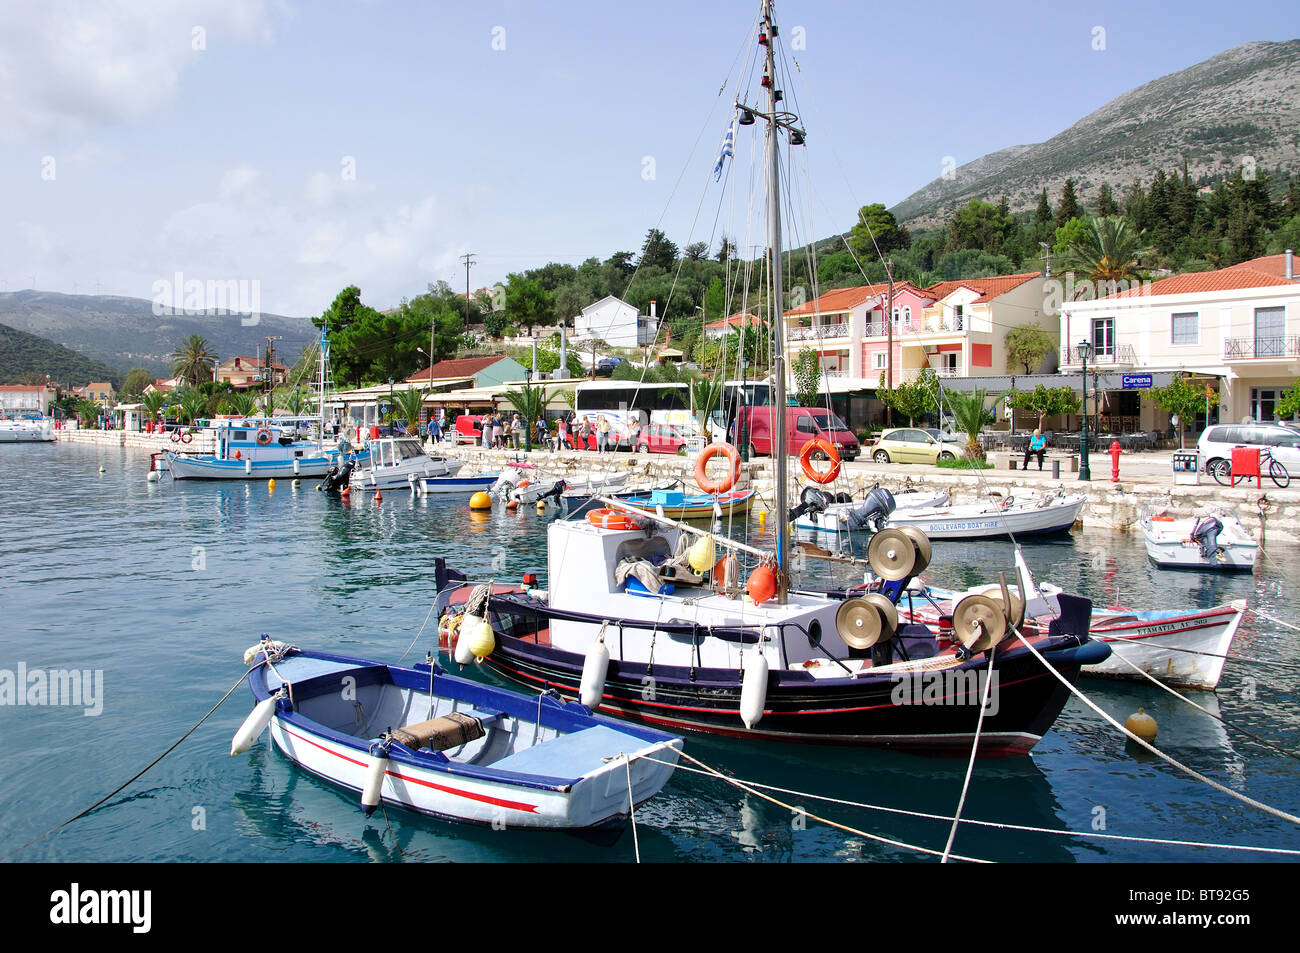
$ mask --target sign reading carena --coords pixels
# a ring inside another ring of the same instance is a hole
[[[1153,383],[1153,377],[1149,374],[1142,374],[1140,375],[1122,375],[1122,387],[1125,389],[1142,389],[1151,388]]]

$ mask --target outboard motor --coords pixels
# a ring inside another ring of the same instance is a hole
[[[827,507],[835,502],[835,497],[825,491],[812,487],[806,487],[801,494],[801,503],[793,508],[788,515],[792,521],[807,513],[814,512],[823,512]]]
[[[848,513],[848,525],[851,530],[860,530],[868,528],[873,532],[878,531],[883,523],[896,508],[896,502],[891,491],[881,487],[875,487],[867,495],[862,505]]]
[[[341,467],[337,465],[332,465],[327,472],[322,482],[322,488],[326,491],[334,491],[348,485],[353,468],[353,464],[350,460],[344,462]]]
[[[1212,559],[1223,556],[1223,550],[1217,541],[1218,534],[1223,530],[1223,523],[1214,516],[1204,516],[1194,526],[1189,537],[1198,543],[1202,558]]]
[[[327,491],[333,490],[336,484],[336,480],[339,470],[338,464],[332,464],[329,468],[323,478],[321,483],[318,488]]]
[[[562,495],[567,487],[567,483],[562,479],[554,482],[553,485],[538,497],[538,501],[551,500],[557,505],[560,503]]]

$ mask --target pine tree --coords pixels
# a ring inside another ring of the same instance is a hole
[[[1103,183],[1099,193],[1097,210],[1099,216],[1104,217],[1115,216],[1119,214],[1119,208],[1113,196],[1111,188],[1108,183]]]
[[[1052,225],[1054,218],[1046,188],[1044,188],[1040,194],[1034,217],[1034,222],[1035,226],[1043,226]]]
[[[1077,198],[1073,179],[1067,179],[1063,189],[1061,201],[1056,213],[1055,226],[1060,228],[1073,219],[1081,217],[1082,213]]]
[[[1147,200],[1140,179],[1135,179],[1125,196],[1124,209],[1124,214],[1138,230],[1145,230],[1149,223],[1147,213]]]

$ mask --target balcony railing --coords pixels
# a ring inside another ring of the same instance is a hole
[[[1132,366],[1136,361],[1136,354],[1134,349],[1131,345],[1119,344],[1104,348],[1093,348],[1089,358],[1089,363],[1099,366],[1112,365]],[[1082,360],[1077,346],[1064,348],[1062,365],[1082,365]]]
[[[941,378],[952,378],[960,376],[960,371],[957,367],[934,367],[928,368]],[[902,373],[902,380],[908,382],[916,381],[925,368],[905,368]]]
[[[1223,359],[1288,358],[1300,356],[1300,336],[1235,337],[1224,341]]]
[[[816,325],[808,327],[797,327],[789,329],[787,339],[791,341],[810,341],[849,337],[849,325],[845,322],[836,324]]]

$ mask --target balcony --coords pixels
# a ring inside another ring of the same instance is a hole
[[[933,319],[914,326],[903,326],[901,330],[905,334],[911,335],[922,334],[944,334],[963,333],[970,328],[969,317],[956,315],[937,320]]]
[[[1224,340],[1223,356],[1224,360],[1253,359],[1288,359],[1300,356],[1300,336],[1261,336],[1232,338]]]
[[[1130,344],[1112,345],[1108,348],[1094,348],[1089,357],[1089,363],[1099,367],[1108,366],[1133,366],[1136,362],[1136,354],[1134,349]],[[1062,360],[1062,366],[1081,366],[1082,362],[1077,345],[1064,348]]]
[[[936,375],[940,378],[954,378],[960,376],[960,368],[952,367],[942,366],[944,367],[932,367],[927,369],[933,370]],[[912,367],[903,369],[902,374],[902,380],[906,382],[912,382],[918,379],[923,370],[927,368]]]
[[[850,334],[848,323],[816,325],[808,327],[795,327],[788,329],[787,340],[791,342],[804,341],[821,341],[831,339],[849,338]]]

